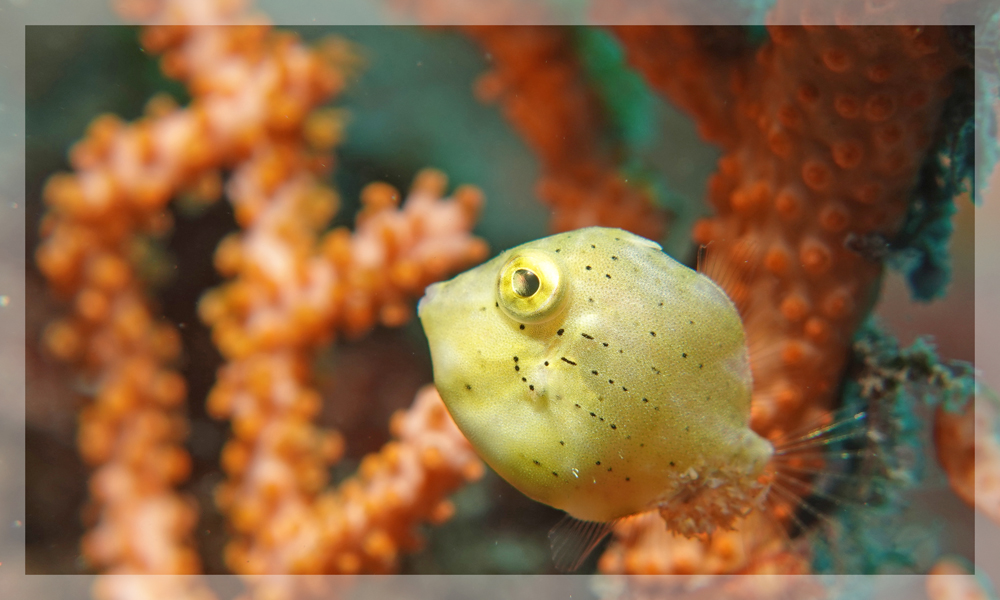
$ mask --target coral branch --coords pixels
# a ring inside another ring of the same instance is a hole
[[[605,138],[603,108],[585,80],[574,49],[571,30],[559,27],[468,27],[463,30],[485,49],[494,67],[477,81],[476,94],[482,101],[499,102],[505,115],[539,157],[543,174],[537,185],[537,194],[552,210],[550,228],[556,232],[594,225],[620,227],[652,239],[660,239],[666,225],[666,214],[653,205],[649,191],[630,185],[620,173],[612,148]]]
[[[629,62],[645,76],[649,84],[694,118],[703,139],[728,149],[739,144],[744,133],[739,128],[744,124],[732,107],[737,100],[739,82],[745,78],[752,65],[752,55],[749,42],[733,34],[733,28],[707,27],[691,27],[623,26],[612,28],[627,49]]]
[[[695,226],[695,242],[708,245],[731,273],[747,260],[762,265],[752,275],[723,282],[728,293],[740,302],[749,341],[754,379],[752,427],[771,438],[823,421],[832,405],[848,357],[851,339],[876,296],[883,256],[871,250],[876,241],[892,240],[903,223],[919,169],[934,138],[953,73],[961,64],[943,28],[851,28],[770,26],[771,39],[758,50],[752,63],[712,53],[705,32],[659,28],[621,28],[619,32],[631,60],[653,85],[693,113],[700,130],[727,150],[709,184],[709,198],[718,215]],[[721,93],[732,100],[727,107],[697,98]],[[675,73],[682,79],[702,76],[702,82],[678,84],[670,79]],[[733,74],[727,82],[721,77],[722,67]],[[680,49],[680,60],[667,50]]]
[[[381,573],[392,569],[398,547],[412,547],[405,541],[393,541],[385,529],[325,531],[318,526],[330,513],[347,514],[356,528],[359,516],[343,503],[363,502],[356,493],[322,494],[327,466],[339,459],[343,443],[337,434],[319,431],[311,422],[319,410],[321,399],[309,384],[311,354],[340,328],[353,336],[368,330],[376,322],[398,326],[411,316],[407,301],[443,275],[484,258],[486,245],[468,234],[481,201],[478,191],[461,187],[452,200],[439,199],[446,182],[439,172],[425,171],[418,175],[405,206],[396,211],[399,193],[383,183],[366,188],[355,234],[339,228],[319,237],[317,233],[332,213],[328,201],[317,210],[311,203],[330,198],[317,192],[307,173],[294,171],[295,160],[282,161],[268,150],[232,176],[231,195],[247,230],[220,245],[215,263],[234,280],[204,296],[199,311],[213,329],[213,338],[229,363],[220,370],[219,379],[208,400],[208,410],[218,418],[232,418],[234,438],[225,445],[222,462],[229,479],[218,491],[217,501],[240,536],[228,544],[226,555],[230,569],[244,573],[347,572],[377,568]],[[399,454],[387,448],[389,467],[414,470],[412,462],[399,467]],[[433,483],[419,490],[440,503]],[[370,508],[365,519],[378,524],[377,507]],[[425,457],[424,470],[441,470]],[[400,516],[388,524],[403,529]],[[451,481],[440,472],[440,483]],[[419,494],[412,502],[428,500]]]
[[[338,140],[337,115],[313,110],[341,88],[352,57],[343,44],[328,40],[313,49],[262,24],[236,27],[159,26],[144,30],[146,49],[163,54],[163,70],[187,84],[194,100],[183,110],[160,98],[150,102],[148,117],[128,125],[112,117],[98,118],[70,155],[75,174],[53,176],[45,191],[50,210],[44,220],[37,262],[55,290],[73,299],[73,315],[48,328],[45,340],[54,355],[84,367],[99,392],[81,416],[79,451],[95,470],[90,484],[96,524],[83,542],[84,555],[97,567],[110,572],[187,573],[200,568],[189,536],[197,515],[194,505],[172,489],[187,477],[190,459],[180,445],[188,427],[181,413],[187,385],[169,366],[181,352],[176,329],[159,321],[129,262],[140,235],[163,235],[171,229],[166,203],[182,190],[213,200],[220,193],[218,167],[235,166],[227,189],[243,232],[222,242],[215,258],[218,268],[236,279],[206,297],[200,307],[228,364],[208,402],[213,414],[233,417],[234,438],[223,451],[223,467],[233,478],[218,493],[238,532],[254,531],[255,545],[235,541],[229,549],[230,564],[239,571],[282,572],[349,569],[348,558],[337,565],[303,541],[275,551],[273,544],[294,534],[300,518],[322,512],[314,503],[326,479],[325,467],[339,457],[343,445],[338,435],[317,430],[310,422],[321,406],[318,394],[308,387],[310,353],[340,330],[358,336],[379,322],[397,326],[411,317],[410,301],[429,283],[485,257],[486,245],[468,234],[482,201],[478,190],[460,187],[452,200],[440,200],[447,181],[439,172],[427,171],[418,176],[406,206],[398,211],[399,193],[385,185],[366,189],[355,235],[342,229],[319,235],[336,210],[337,196],[316,179],[326,162],[321,153]],[[400,433],[407,442],[388,450],[390,470],[407,476],[419,495],[409,499],[409,512],[386,506],[388,516],[368,515],[378,532],[358,530],[356,514],[348,529],[359,541],[359,568],[374,568],[365,557],[378,554],[382,571],[393,567],[386,539],[403,548],[411,547],[407,519],[448,517],[443,497],[464,476],[475,476],[478,462],[448,439],[447,419],[423,404]],[[169,2],[130,5],[150,19],[184,23],[243,19],[234,5]],[[417,467],[437,479],[420,483]],[[411,429],[426,426],[426,441]],[[384,501],[377,486],[368,493]],[[322,538],[328,545],[344,533]],[[244,553],[254,561],[234,560]]]
[[[998,409],[996,396],[989,390],[983,389],[959,411],[944,405],[937,409],[934,427],[934,439],[938,459],[948,475],[952,490],[968,504],[977,508],[996,523],[1000,523],[1000,441],[997,434]]]

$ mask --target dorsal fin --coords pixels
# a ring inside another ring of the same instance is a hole
[[[745,309],[755,275],[759,266],[759,243],[749,238],[743,238],[728,246],[728,252],[723,240],[709,242],[700,246],[697,255],[697,271],[713,280],[718,286],[724,290],[742,315]]]
[[[553,561],[557,570],[563,573],[571,573],[577,570],[595,548],[612,529],[616,521],[607,522],[589,521],[579,520],[567,514],[548,532]]]

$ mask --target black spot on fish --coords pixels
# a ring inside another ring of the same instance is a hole
[[[657,334],[653,331],[651,331],[649,332],[651,336],[655,337],[656,335]]]
[[[601,461],[596,461],[596,465],[599,466],[601,465]]]
[[[593,302],[593,298],[588,298],[588,302],[592,302],[591,303]]]
[[[547,361],[545,361],[544,364],[544,366],[549,366],[549,362]]]
[[[591,336],[585,333],[581,333],[582,337],[586,338],[587,339],[592,340],[595,339]]]
[[[622,389],[623,391],[627,392],[628,390],[627,388],[623,386]]]
[[[613,255],[611,257],[612,260],[618,260],[618,257]]]
[[[675,462],[670,460],[669,465],[673,467],[674,465],[675,467]]]
[[[596,245],[592,244],[591,243],[591,248],[596,249]]]
[[[598,375],[598,371],[594,370],[591,371],[593,375]]]
[[[577,408],[581,408],[581,406],[577,403],[576,403],[573,405]]]
[[[661,308],[664,304],[663,302],[659,302],[659,306],[661,306]]]
[[[522,324],[519,326],[520,330],[524,330],[526,325]]]
[[[576,366],[577,363],[574,362],[570,360],[565,357],[561,357],[561,361],[562,360],[565,362],[574,366]]]
[[[617,429],[616,424],[612,424],[610,425],[611,429],[615,430]]]
[[[595,417],[596,417],[596,414],[593,412],[589,412],[590,416]]]
[[[629,476],[628,478],[627,476],[625,479],[626,482],[629,482],[630,480]]]
[[[540,466],[542,464],[537,460],[533,460],[533,463],[536,465]]]
[[[659,370],[654,366],[652,367],[651,367],[654,373],[659,374],[657,375],[661,374],[660,370]]]
[[[559,444],[562,446],[566,445],[565,444],[565,442],[561,440],[560,440]]]
[[[532,391],[534,391],[534,387],[533,385],[529,385],[529,389]]]
[[[556,254],[557,253],[561,252],[561,249],[557,248],[558,249],[555,249]]]
[[[514,355],[513,359],[515,363],[519,361],[519,357],[515,356]]]
[[[472,388],[470,384],[466,383],[465,386],[465,387],[467,390],[471,390]]]
[[[609,384],[614,384],[614,381],[610,379],[608,381]]]
[[[682,353],[682,358],[687,358],[688,355],[686,353]]]
[[[564,332],[564,329],[560,329],[557,331],[557,335],[562,336]]]
[[[559,476],[557,472],[553,471],[552,474],[557,477]]]
[[[703,364],[701,363],[699,363],[698,366],[699,369],[702,369],[703,368]]]
[[[689,323],[693,325],[694,323],[694,321],[693,320],[689,320]]]
[[[610,274],[606,274],[606,276],[605,274],[606,278],[611,279],[611,278]]]
[[[608,467],[607,472],[611,472],[613,470],[612,467]]]
[[[521,378],[522,382],[526,382],[526,378],[524,377]]]
[[[590,270],[593,268],[589,265],[585,266],[586,270]]]
[[[607,347],[610,345],[606,342],[604,342],[601,344],[605,347]]]
[[[515,371],[519,371],[520,367],[516,365],[515,366]]]
[[[495,305],[498,309],[499,305],[498,302],[495,302]]]
[[[648,399],[646,398],[642,398],[642,401],[648,403]]]
[[[598,417],[601,422],[604,422],[604,418],[602,417]]]

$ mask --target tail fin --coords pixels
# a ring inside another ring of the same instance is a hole
[[[770,487],[766,500],[765,512],[775,521],[779,531],[789,545],[808,538],[811,545],[821,543],[830,562],[823,570],[849,572],[851,560],[844,548],[852,544],[843,540],[844,518],[861,512],[848,510],[865,507],[864,513],[874,515],[869,509],[888,504],[888,485],[899,478],[892,455],[895,444],[890,426],[885,424],[878,408],[861,409],[851,406],[825,415],[821,422],[773,441],[776,451],[769,467]]]

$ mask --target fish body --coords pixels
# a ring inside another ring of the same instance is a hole
[[[656,243],[619,229],[593,227],[555,235],[515,247],[451,280],[430,286],[417,309],[430,344],[435,384],[455,422],[484,460],[500,475],[528,496],[586,521],[609,521],[655,508],[674,519],[674,529],[690,534],[708,530],[745,511],[758,491],[753,487],[774,449],[748,427],[752,381],[742,322],[732,302],[713,281],[668,257]]]

